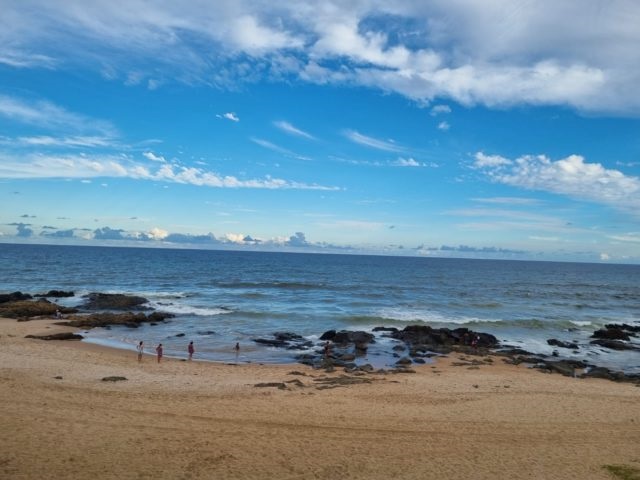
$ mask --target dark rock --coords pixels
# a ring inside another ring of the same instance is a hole
[[[33,295],[36,297],[43,297],[58,298],[73,297],[75,292],[71,291],[51,290],[50,290],[46,293],[42,293]]]
[[[41,299],[37,301],[25,300],[0,303],[0,317],[19,319],[28,319],[34,317],[45,316],[54,317],[58,311],[64,314],[75,313],[77,309],[62,307],[45,299]]]
[[[80,328],[85,328],[106,327],[110,325],[124,325],[132,328],[136,328],[143,323],[149,323],[153,321],[163,320],[166,318],[171,318],[175,315],[169,313],[155,312],[147,316],[143,313],[138,313],[126,312],[124,313],[97,313],[89,315],[79,315],[71,318],[64,322],[59,322],[56,324]]]
[[[175,337],[183,337],[187,334],[183,333],[178,333],[180,334],[176,334]]]
[[[268,382],[266,383],[262,383],[254,384],[254,387],[264,388],[267,387],[274,387],[282,390],[286,390],[286,384],[282,382]]]
[[[90,293],[84,297],[88,300],[81,307],[90,310],[114,310],[137,309],[144,309],[143,305],[149,301],[145,298],[136,296],[121,294]]]
[[[333,340],[336,334],[336,331],[334,330],[331,330],[324,332],[320,338],[318,339],[323,341],[326,340]]]
[[[46,335],[28,335],[24,338],[29,338],[43,340],[79,340],[83,339],[83,336],[70,332],[62,332],[54,334]]]
[[[355,343],[360,344],[364,344],[373,343],[375,340],[375,336],[370,333],[362,331],[351,331],[343,330],[336,333],[332,340],[334,343],[341,344]]]
[[[576,376],[575,369],[583,369],[587,368],[587,364],[581,361],[575,360],[567,360],[553,361],[539,360],[535,367],[550,372],[554,372],[559,373],[563,375],[572,377]]]
[[[392,348],[393,351],[403,351],[405,350],[405,346],[398,344],[399,345],[395,345]]]
[[[285,347],[289,346],[289,343],[285,341],[281,340],[273,339],[267,339],[259,338],[257,339],[252,339],[255,343],[276,347]]]
[[[108,381],[113,382],[122,381],[126,381],[127,379],[126,377],[118,376],[110,376],[106,377],[102,377],[101,381],[106,382]]]
[[[19,291],[7,294],[0,294],[0,303],[13,302],[19,301],[28,300],[32,299],[32,296],[28,294],[25,294]]]
[[[373,330],[374,332],[383,331],[392,332],[396,332],[399,330],[395,327],[388,327],[381,326],[377,327],[374,327]]]
[[[207,336],[214,335],[217,333],[214,331],[198,331],[196,332],[198,335]]]
[[[413,363],[411,359],[407,357],[403,357],[396,362],[396,365],[410,365]]]
[[[594,344],[604,347],[615,350],[640,350],[640,349],[632,344],[623,342],[618,340],[598,339],[599,340],[594,340],[589,343]]]
[[[619,329],[632,333],[640,333],[640,326],[635,326],[629,325],[625,323],[626,324],[609,324],[605,325],[606,330],[607,329]]]
[[[409,325],[401,331],[393,332],[391,336],[410,344],[417,345],[428,345],[430,350],[434,350],[431,346],[437,346],[472,345],[479,348],[496,348],[499,344],[497,338],[489,334],[471,331],[465,328],[460,328],[453,330],[446,328],[435,329],[429,326],[421,325]]]
[[[594,332],[591,338],[597,338],[611,340],[630,340],[629,334],[622,329],[617,326],[611,326],[614,328],[608,328],[608,325],[607,328],[598,330]]]
[[[275,332],[273,335],[277,340],[284,341],[303,340],[303,337],[297,334],[289,332]]]
[[[578,347],[577,343],[565,342],[555,339],[550,339],[546,341],[548,345],[571,349],[577,349]]]

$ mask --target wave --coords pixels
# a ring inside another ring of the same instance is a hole
[[[179,315],[213,316],[233,313],[233,310],[229,308],[221,306],[217,307],[198,307],[189,305],[158,302],[150,302],[149,306],[156,310]]]
[[[220,288],[235,289],[272,289],[295,290],[317,290],[332,289],[334,288],[330,285],[322,283],[304,282],[219,282],[215,285]]]

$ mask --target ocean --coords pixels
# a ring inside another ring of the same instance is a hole
[[[88,330],[84,341],[132,350],[141,339],[149,347],[162,342],[167,356],[186,358],[186,345],[192,340],[196,346],[196,359],[225,362],[290,363],[302,352],[269,347],[252,342],[256,338],[270,338],[274,332],[294,332],[315,342],[328,329],[371,330],[376,326],[399,327],[414,324],[453,328],[462,326],[495,335],[503,344],[550,356],[556,349],[562,358],[580,359],[601,366],[630,373],[640,373],[640,351],[616,351],[589,344],[591,333],[609,323],[640,325],[640,265],[623,265],[344,255],[230,251],[0,244],[0,293],[19,291],[34,294],[54,289],[75,291],[75,297],[54,300],[68,307],[82,303],[82,296],[91,292],[136,294],[147,298],[154,309],[176,314],[169,322],[137,328],[117,327]],[[379,334],[364,360],[380,368],[396,360],[388,354],[392,341]],[[578,351],[548,346],[548,338],[579,343]],[[238,353],[232,348],[237,341],[242,346]]]

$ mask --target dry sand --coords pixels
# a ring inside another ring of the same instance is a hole
[[[45,334],[62,330],[44,319],[21,323],[0,318],[0,479],[159,479],[341,479],[345,478],[486,479],[615,479],[602,465],[622,465],[640,469],[640,387],[595,379],[579,380],[504,364],[499,358],[478,368],[454,365],[462,355],[453,354],[433,365],[419,366],[414,374],[372,374],[348,377],[365,383],[338,386],[321,383],[347,375],[343,372],[327,373],[299,365],[228,365],[167,359],[158,365],[151,354],[138,365],[135,352],[107,349],[83,343],[24,339],[25,334]],[[254,384],[290,382],[284,390]],[[127,381],[105,382],[102,377],[123,375]]]

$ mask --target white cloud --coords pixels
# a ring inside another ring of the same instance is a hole
[[[600,260],[604,262],[605,261],[609,261],[610,259],[610,255],[606,253],[601,253],[600,256]]]
[[[637,213],[640,211],[640,178],[626,175],[617,170],[608,169],[597,163],[587,163],[582,156],[572,155],[561,160],[553,161],[545,156],[522,156],[513,161],[499,156],[488,156],[478,152],[475,157],[475,166],[481,169],[495,182],[531,190],[544,191],[603,204]]]
[[[89,132],[100,134],[98,136],[70,137],[79,141],[83,139],[96,139],[102,137],[110,137],[115,136],[116,130],[109,122],[90,118],[86,116],[68,111],[48,101],[29,101],[0,94],[0,115],[23,124],[49,128],[58,131]],[[52,137],[22,137],[29,139],[56,142]]]
[[[474,166],[478,168],[492,167],[496,167],[504,165],[508,165],[512,163],[510,160],[498,155],[486,155],[482,152],[477,152],[474,157]]]
[[[448,105],[441,104],[437,105],[436,105],[431,108],[430,113],[432,116],[436,116],[442,114],[446,114],[451,113],[451,109]]]
[[[173,78],[186,83],[230,85],[238,81],[254,81],[262,76],[278,78],[289,75],[320,83],[343,82],[396,92],[424,103],[444,97],[467,105],[509,106],[522,104],[561,105],[594,112],[640,113],[640,54],[639,3],[628,1],[611,2],[604,9],[598,0],[572,1],[564,0],[548,3],[493,0],[489,2],[431,1],[382,2],[375,0],[352,2],[271,1],[197,2],[160,2],[151,9],[145,0],[132,0],[126,3],[98,0],[90,2],[53,2],[33,0],[26,2],[5,2],[0,23],[0,62],[12,68],[81,65],[93,68],[108,78],[126,81],[130,73],[145,65],[141,78]]]
[[[8,155],[0,153],[0,178],[58,178],[81,179],[117,177],[201,186],[220,188],[287,189],[336,191],[338,187],[325,186],[285,180],[268,176],[258,179],[241,179],[234,176],[224,175],[198,168],[178,165],[161,164],[158,167],[140,164],[131,159],[120,156],[52,155],[28,155],[20,157],[13,155]]]
[[[423,167],[427,166],[426,164],[419,162],[413,158],[405,158],[399,157],[397,160],[392,163],[393,166],[406,167]]]
[[[343,133],[348,139],[355,143],[380,150],[394,152],[402,152],[407,151],[405,147],[398,145],[391,141],[387,141],[378,139],[364,135],[356,131],[351,130],[347,130]]]
[[[230,120],[234,122],[239,122],[240,120],[238,116],[233,112],[226,112],[228,113],[221,114],[217,114],[216,117]]]
[[[277,121],[273,123],[276,127],[290,134],[308,139],[315,139],[312,135],[294,126],[288,122],[284,121]]]
[[[448,122],[444,121],[443,121],[439,123],[437,127],[438,129],[443,131],[447,131],[450,129],[450,125]]]
[[[162,240],[166,238],[169,234],[169,232],[165,230],[161,229],[157,227],[152,228],[147,234],[151,239],[158,240]]]
[[[305,156],[300,155],[290,150],[263,139],[252,137],[251,136],[250,140],[258,145],[262,146],[262,147],[276,152],[284,155],[296,158],[302,160],[310,160],[310,158]]]
[[[618,235],[611,235],[607,238],[609,238],[616,241],[623,242],[640,243],[640,233],[636,232],[626,233],[628,234]]]
[[[496,204],[517,205],[531,205],[533,206],[538,205],[542,202],[538,199],[518,197],[492,197],[490,198],[474,198],[472,199],[474,202]]]
[[[149,160],[156,162],[166,162],[165,158],[162,156],[155,155],[153,152],[149,151],[150,152],[145,152],[144,151],[143,156]]]

